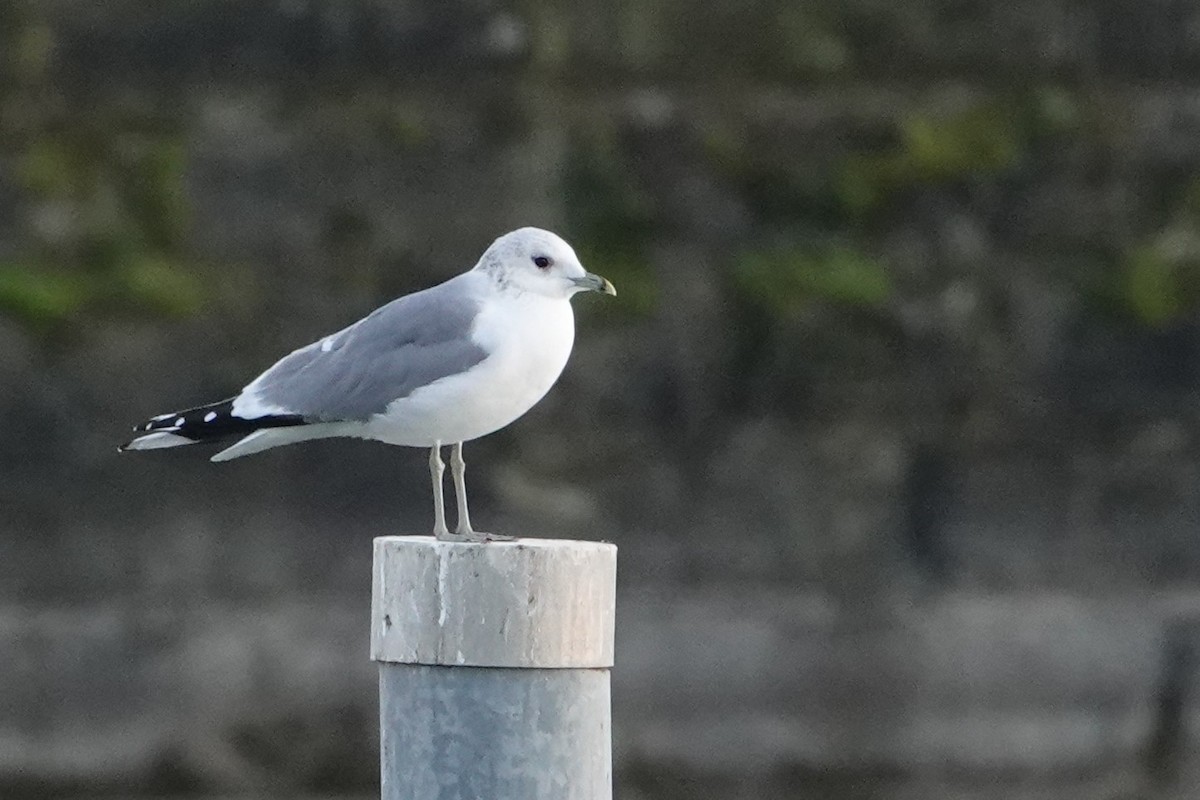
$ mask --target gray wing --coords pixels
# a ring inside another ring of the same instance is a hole
[[[464,372],[483,360],[489,354],[471,340],[470,331],[479,307],[467,273],[437,286],[398,299],[382,307],[354,325],[288,355],[245,388],[242,394],[250,404],[265,404],[320,422],[363,420],[384,411],[389,404],[441,378]]]

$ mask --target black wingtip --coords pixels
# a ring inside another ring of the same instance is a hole
[[[219,441],[236,436],[243,436],[263,428],[297,426],[307,423],[300,415],[279,414],[250,418],[235,416],[232,411],[233,397],[219,402],[156,416],[144,423],[133,427],[135,438],[118,447],[118,452],[129,450],[155,449],[176,445],[158,444],[147,447],[131,447],[144,437],[158,433],[168,433],[193,442]]]

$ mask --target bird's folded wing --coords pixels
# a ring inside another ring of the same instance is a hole
[[[471,339],[471,328],[480,307],[469,272],[437,286],[395,300],[351,326],[288,355],[250,383],[234,401],[233,413],[248,418],[269,414],[297,414],[312,422],[364,420],[384,411],[390,403],[445,377],[465,372],[486,358],[488,353]]]

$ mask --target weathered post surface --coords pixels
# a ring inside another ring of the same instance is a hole
[[[371,657],[379,663],[380,685],[382,799],[387,800],[605,800],[611,799],[611,721],[609,671],[613,663],[616,547],[607,543],[531,539],[480,544],[441,542],[429,536],[376,538],[374,544]]]

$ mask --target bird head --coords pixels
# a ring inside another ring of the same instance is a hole
[[[491,273],[502,287],[559,299],[566,299],[581,291],[594,291],[616,296],[615,288],[607,279],[585,270],[570,245],[554,233],[542,229],[527,227],[505,234],[497,239],[485,252],[476,268]]]

